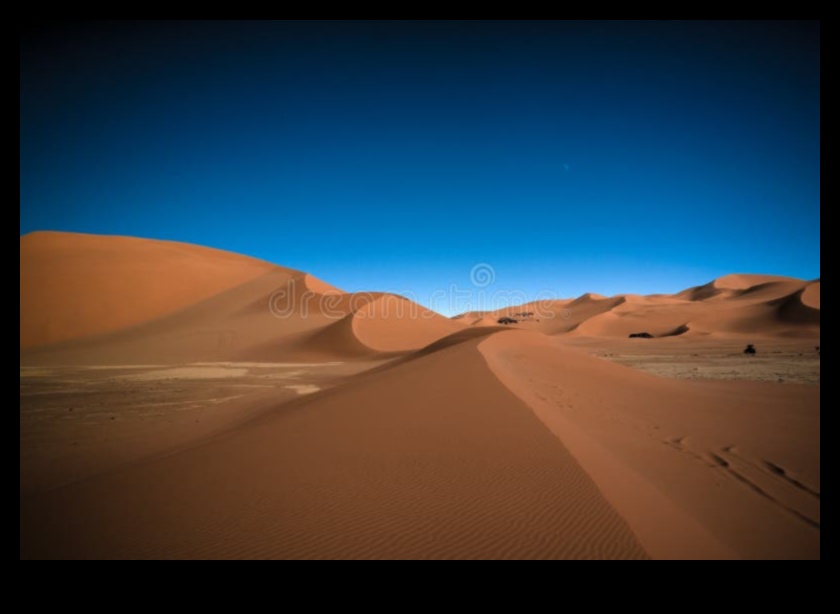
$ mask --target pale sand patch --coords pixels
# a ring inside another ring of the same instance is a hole
[[[291,385],[289,386],[285,386],[286,389],[294,390],[299,395],[305,395],[314,393],[319,391],[321,388],[317,386],[311,385]]]
[[[68,368],[90,370],[132,370],[155,369],[160,369],[168,367],[164,364],[139,364],[137,365],[90,365],[70,366],[65,368]]]
[[[204,366],[219,367],[266,368],[318,368],[344,365],[344,362],[297,363],[274,363],[252,362],[198,362],[191,365],[196,366],[206,367]]]
[[[202,379],[217,379],[236,378],[244,376],[248,374],[249,370],[245,368],[211,367],[179,367],[147,372],[124,376],[120,379],[145,381],[146,380],[177,379],[187,379],[191,380]]]
[[[42,367],[20,367],[20,377],[38,377],[54,375],[56,371],[68,369],[92,371],[107,370],[130,370],[167,369],[172,367],[164,364],[139,364],[135,365],[71,365],[46,368]],[[320,368],[340,366],[346,363],[342,362],[299,363],[287,362],[278,363],[260,362],[228,362],[200,362],[190,363],[182,366],[201,367],[238,368],[257,369],[308,368]]]
[[[20,378],[39,377],[47,377],[53,374],[53,370],[49,369],[37,368],[32,368],[20,367]]]
[[[251,369],[244,377],[217,379],[189,379],[169,377],[168,369],[196,366],[191,364],[159,365],[149,371],[166,371],[165,378],[153,380],[130,379],[143,371],[113,371],[80,367],[42,368],[50,373],[41,377],[20,377],[21,490],[32,492],[80,480],[144,458],[194,444],[244,422],[266,410],[296,398],[307,398],[283,387],[287,384],[312,384],[326,388],[372,366],[366,362],[321,369]]]

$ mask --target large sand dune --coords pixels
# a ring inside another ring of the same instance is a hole
[[[226,252],[185,244],[141,239],[48,232],[39,232],[20,237],[20,310],[21,314],[20,345],[22,349],[114,331],[171,313],[271,271],[277,271],[288,278],[292,272],[260,261]]]
[[[341,356],[351,357],[416,350],[462,327],[458,324],[399,296],[380,293],[345,293],[308,274],[227,253],[185,245],[147,240],[52,233],[38,233],[21,238],[21,364],[135,364],[238,360],[275,360],[306,357]]]

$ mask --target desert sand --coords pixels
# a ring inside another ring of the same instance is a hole
[[[215,250],[161,241],[54,233],[21,236],[20,439],[20,559],[260,558],[289,559],[820,559],[820,282],[759,275],[730,275],[673,295],[593,295],[446,318],[404,298],[384,293],[346,293],[306,273]],[[748,342],[759,350],[754,358],[741,353]],[[628,338],[643,331],[653,338]]]

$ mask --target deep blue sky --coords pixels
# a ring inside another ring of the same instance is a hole
[[[34,24],[20,31],[20,233],[48,229],[172,239],[227,249],[304,270],[346,290],[388,290],[411,294],[427,305],[435,289],[470,288],[470,269],[479,262],[495,267],[495,283],[486,289],[573,296],[586,292],[672,292],[734,271],[814,278],[820,276],[820,23],[458,22],[218,23]],[[461,310],[437,303],[443,312]]]

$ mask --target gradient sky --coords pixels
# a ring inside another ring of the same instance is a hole
[[[818,22],[374,22],[32,24],[20,32],[20,232],[59,230],[171,239],[231,250],[309,272],[345,290],[396,290],[429,305],[435,290],[471,289],[470,271],[481,262],[494,267],[495,281],[481,292],[518,292],[519,296],[673,292],[731,272],[771,273],[810,279],[820,277],[820,27]],[[444,313],[459,311],[466,305],[435,304]]]

